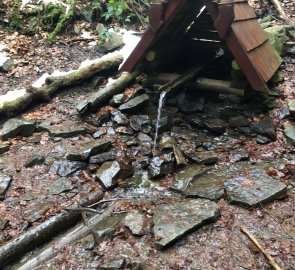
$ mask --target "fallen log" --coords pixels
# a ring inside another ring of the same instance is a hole
[[[61,249],[70,244],[78,240],[91,234],[92,230],[96,225],[107,217],[111,215],[113,211],[116,206],[116,203],[109,207],[108,207],[106,211],[99,215],[96,215],[89,220],[86,225],[82,224],[77,226],[72,230],[64,236],[59,239],[55,241],[49,246],[45,248],[39,253],[20,265],[14,267],[13,270],[29,270],[34,269],[39,266],[43,263],[54,257],[59,253],[60,253]]]
[[[16,238],[10,241],[0,248],[0,268],[1,268],[8,264],[24,255],[32,249],[37,247],[43,244],[51,239],[61,232],[70,227],[74,225],[81,220],[81,211],[69,211],[55,216],[47,220],[41,224],[25,232]],[[79,203],[72,207],[86,207],[95,203],[96,203],[103,198],[104,194],[102,191],[97,191],[92,193],[85,198],[81,199]]]
[[[280,2],[277,0],[271,0],[271,1],[275,7],[277,11],[281,17],[284,21],[286,23],[292,26],[293,27],[295,27],[295,22],[288,17],[285,13]]]
[[[231,86],[231,82],[229,81],[225,81],[212,79],[204,78],[198,78],[194,86],[198,89],[212,91],[220,93],[231,94],[239,96],[244,96],[244,90],[242,89],[236,88],[232,88]]]
[[[94,111],[99,109],[99,106],[103,105],[110,100],[113,96],[122,92],[130,83],[134,81],[139,74],[139,73],[135,71],[135,72],[132,73],[124,72],[120,75],[120,77],[113,81],[111,84],[101,88],[87,99],[79,103],[77,107],[77,111],[81,114],[83,114],[87,112],[88,111]]]
[[[19,96],[15,99],[5,101],[5,95],[2,103],[0,95],[0,115],[6,115],[11,116],[24,110],[31,104],[36,101],[40,102],[45,101],[49,101],[51,98],[59,89],[81,83],[102,71],[118,68],[123,59],[123,58],[120,52],[106,55],[96,60],[92,61],[88,64],[76,70],[71,71],[64,75],[56,76],[50,76],[45,79],[45,84],[40,87],[31,86],[23,90]]]

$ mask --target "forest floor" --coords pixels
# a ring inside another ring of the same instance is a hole
[[[175,180],[176,172],[155,180],[148,180],[145,172],[121,182],[115,190],[106,192],[104,199],[113,198],[138,196],[139,199],[120,202],[116,211],[128,212],[138,210],[144,214],[146,223],[142,237],[134,235],[122,225],[113,228],[107,237],[98,243],[94,243],[92,235],[65,247],[56,257],[41,265],[38,269],[98,269],[99,265],[124,258],[126,269],[230,269],[238,270],[247,269],[272,269],[267,259],[240,230],[240,226],[245,226],[251,231],[282,269],[295,269],[295,147],[288,143],[283,134],[284,126],[295,122],[290,116],[284,116],[288,101],[295,98],[295,59],[287,54],[280,69],[284,76],[284,81],[277,86],[283,93],[273,101],[276,105],[257,108],[252,112],[247,111],[256,101],[241,101],[242,113],[251,122],[257,122],[269,116],[275,128],[277,140],[264,144],[258,144],[255,137],[248,137],[229,127],[226,120],[226,132],[218,135],[210,132],[202,132],[192,127],[188,118],[195,117],[179,112],[175,113],[169,133],[182,137],[178,142],[187,143],[192,139],[202,141],[195,148],[205,150],[218,156],[218,164],[207,166],[216,178],[228,179],[241,175],[248,176],[253,169],[262,169],[261,176],[267,175],[286,185],[287,193],[273,202],[255,209],[249,209],[229,204],[225,196],[217,201],[221,214],[218,220],[188,234],[174,244],[163,250],[157,249],[153,231],[153,215],[158,205],[187,200],[183,195],[171,191],[171,186]],[[27,230],[70,207],[90,192],[103,189],[101,185],[94,180],[95,171],[100,168],[100,164],[93,164],[66,177],[69,187],[59,192],[55,192],[56,184],[62,177],[53,172],[52,165],[57,161],[65,159],[68,149],[77,148],[93,140],[92,134],[105,128],[109,129],[101,137],[114,139],[116,156],[129,158],[138,163],[145,161],[144,157],[152,158],[152,145],[153,131],[147,133],[148,139],[130,128],[128,124],[117,124],[110,115],[104,127],[97,123],[102,115],[109,111],[119,111],[115,108],[105,107],[100,112],[83,117],[78,114],[76,108],[78,103],[100,88],[93,81],[61,91],[49,102],[33,106],[21,115],[26,119],[33,119],[41,123],[45,121],[58,128],[73,126],[83,127],[89,130],[88,134],[65,138],[53,137],[46,132],[35,132],[32,136],[9,139],[10,150],[0,155],[0,171],[13,178],[4,200],[0,202],[0,245],[16,237]],[[0,95],[28,86],[44,73],[51,73],[56,69],[66,71],[77,68],[83,60],[96,58],[102,56],[91,41],[72,41],[78,36],[71,31],[62,35],[50,46],[41,34],[31,37],[25,36],[11,30],[0,24],[0,41],[9,48],[9,55],[15,59],[15,67],[7,73],[0,73]],[[149,93],[151,102],[138,114],[148,115],[152,121],[156,119],[159,94]],[[250,1],[259,17],[275,13],[265,1]],[[223,101],[211,95],[204,95],[208,110],[224,105]],[[295,3],[291,0],[283,0],[283,6],[286,14],[295,21]],[[29,168],[23,167],[29,158],[37,155],[45,157],[45,163]],[[232,154],[243,150],[247,160],[238,162]],[[165,108],[168,116],[173,110],[168,104]],[[135,93],[139,86],[134,86],[126,90]],[[129,129],[124,132],[120,131],[122,125]],[[134,114],[126,113],[128,121]],[[202,112],[203,117],[208,117],[208,112]],[[0,119],[2,125],[6,119]],[[105,209],[106,205],[97,210]]]

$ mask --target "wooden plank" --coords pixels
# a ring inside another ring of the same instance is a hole
[[[251,60],[262,77],[266,82],[271,78],[279,67],[281,63],[280,59],[277,54],[276,56],[274,50],[270,42],[268,41],[256,48],[249,53],[249,56]]]
[[[247,4],[249,3],[245,2],[243,3],[235,3],[234,6],[235,21],[245,20],[252,19],[256,18],[256,15],[252,7]]]
[[[247,52],[257,47],[263,43],[267,40],[268,40],[268,36],[267,34],[261,27],[256,19],[250,19],[252,20],[240,21],[234,22],[231,27],[233,31],[237,37],[239,41],[243,46]]]

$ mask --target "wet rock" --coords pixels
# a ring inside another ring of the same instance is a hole
[[[174,170],[174,165],[175,161],[173,155],[173,153],[167,153],[169,154],[165,154],[160,157],[153,157],[150,164],[148,168],[148,175],[151,179],[163,176],[173,172]]]
[[[28,168],[32,167],[36,165],[40,165],[44,163],[45,161],[45,157],[43,156],[34,155],[34,156],[29,157],[24,164],[24,167]]]
[[[248,172],[247,175],[241,175],[232,179],[225,181],[225,188],[228,199],[230,203],[237,204],[247,207],[258,207],[274,200],[278,198],[287,192],[287,187],[282,183],[277,180],[266,174],[264,170],[258,168],[254,168]]]
[[[218,158],[217,154],[213,151],[205,151],[203,152],[194,152],[194,153],[189,155],[189,157],[190,159],[198,164],[208,165],[212,165],[218,162]]]
[[[49,122],[44,122],[39,125],[37,130],[40,131],[45,131],[49,133],[52,137],[56,137],[67,138],[74,137],[80,135],[84,135],[90,132],[89,131],[87,128],[77,125],[73,123],[65,123],[61,126],[56,126],[52,125],[51,126]]]
[[[9,151],[10,147],[11,146],[5,143],[0,143],[0,155],[5,153],[5,152]]]
[[[125,259],[121,259],[117,260],[113,260],[113,261],[102,264],[99,265],[97,269],[100,270],[115,270],[124,269]]]
[[[197,127],[202,129],[206,129],[215,133],[219,135],[223,134],[225,132],[226,128],[226,124],[223,120],[214,118],[212,119],[202,117],[198,116],[193,116],[192,118],[191,116],[188,120],[191,124]]]
[[[28,138],[27,141],[28,143],[32,143],[36,144],[40,143],[40,142],[42,138],[43,137],[39,134],[35,134],[37,135],[34,135]]]
[[[77,147],[70,150],[68,152],[66,156],[66,159],[73,161],[86,161],[90,157],[100,153],[108,150],[112,146],[112,142],[114,142],[110,139],[98,139],[98,140],[85,144],[87,145]]]
[[[30,121],[19,118],[12,118],[4,123],[1,133],[1,140],[5,140],[19,136],[24,136],[26,137],[32,135],[35,130],[36,126],[36,122],[34,121]]]
[[[172,123],[170,118],[168,116],[164,116],[159,119],[158,128],[158,133],[161,133],[166,132],[171,130]],[[156,129],[157,121],[157,119],[153,120],[152,122],[154,129]]]
[[[290,100],[288,103],[288,106],[290,113],[294,119],[295,117],[295,99],[292,99],[294,100]]]
[[[176,160],[177,165],[186,165],[187,163],[186,159],[183,154],[181,149],[177,147],[177,145],[175,139],[169,136],[163,136],[160,141],[159,143],[159,147],[160,151],[164,150],[165,149],[172,149]]]
[[[250,127],[237,127],[239,128],[234,129],[238,132],[248,137],[252,138],[256,137],[256,133],[254,132],[253,131]]]
[[[147,94],[143,94],[143,95],[138,96],[133,99],[132,99],[125,103],[120,106],[119,105],[119,110],[125,112],[131,112],[136,111],[143,107],[149,100],[149,96]]]
[[[244,127],[249,126],[249,122],[248,119],[242,116],[236,116],[238,117],[233,117],[229,119],[229,126],[233,128],[238,127]]]
[[[288,141],[293,145],[295,145],[295,126],[289,125],[290,126],[285,126],[284,131],[284,133]]]
[[[72,190],[73,188],[72,182],[67,178],[63,177],[54,182],[54,183],[50,185],[49,189],[49,193],[55,195],[59,194],[63,192]]]
[[[132,176],[134,172],[134,168],[129,163],[121,161],[110,161],[102,164],[100,168],[97,171],[95,177],[98,182],[102,185],[104,189],[110,189],[116,186],[118,182],[119,179],[125,179]]]
[[[202,199],[197,199],[195,200],[188,200],[180,202],[175,202],[167,204],[158,205],[155,209],[153,218],[154,226],[154,234],[156,242],[157,247],[164,248],[187,233],[199,227],[200,227],[206,223],[216,221],[220,214],[219,209],[216,203],[208,200]]]
[[[123,225],[127,227],[130,230],[132,234],[137,235],[142,235],[144,234],[145,224],[145,215],[138,211],[132,211],[127,214],[124,220]]]
[[[105,127],[100,127],[96,132],[92,134],[93,138],[97,139],[101,137],[102,135],[107,134],[107,128]]]
[[[58,175],[62,177],[66,177],[72,174],[85,168],[86,167],[86,163],[85,162],[75,161],[66,161],[61,160],[57,161],[54,161],[50,169],[50,173],[53,174],[53,173]]]
[[[134,115],[130,117],[130,125],[132,129],[136,131],[140,131],[144,133],[146,133],[150,132],[151,128],[150,123],[150,119],[148,115]]]
[[[287,118],[290,114],[289,108],[287,107],[283,107],[279,110],[278,115],[279,119],[282,120]]]
[[[242,149],[235,150],[231,151],[231,154],[230,152],[229,158],[230,162],[236,162],[249,160],[250,157],[248,152],[247,150],[242,148]]]
[[[271,142],[271,139],[265,136],[259,135],[258,133],[256,140],[257,143],[260,144],[266,144]]]
[[[175,174],[175,179],[172,186],[171,187],[172,190],[179,192],[183,192],[189,185],[194,178],[199,175],[204,173],[204,172],[208,169],[198,165],[190,165],[192,166],[187,166]]]
[[[221,199],[224,195],[224,177],[217,174],[218,173],[212,172],[208,172],[198,176],[193,179],[188,187],[183,192],[185,196],[190,197],[199,198],[203,198],[213,200],[215,201]]]
[[[268,117],[258,122],[253,123],[252,122],[250,126],[252,130],[261,135],[266,136],[272,140],[275,141],[277,136],[271,119]]]
[[[0,173],[0,200],[3,200],[5,198],[5,194],[12,180],[12,177],[1,172]]]
[[[152,143],[152,141],[153,141],[151,137],[146,134],[145,134],[141,132],[137,135],[139,136],[137,137],[139,141],[143,142],[147,142]]]
[[[185,113],[191,113],[199,111],[202,111],[204,108],[205,101],[204,97],[197,97],[193,96],[183,93],[182,93],[178,95],[177,101],[177,105],[180,111],[184,112]]]
[[[135,167],[133,168],[140,169],[145,169],[150,163],[150,158],[147,156],[140,156],[140,157],[136,159],[137,160],[132,163],[132,165]]]
[[[124,103],[126,99],[126,96],[123,94],[117,94],[119,95],[114,95],[112,99],[111,99],[109,103],[110,103],[111,106],[116,107],[117,107]]]
[[[117,124],[121,125],[125,125],[129,123],[129,121],[126,115],[122,113],[119,111],[112,111],[111,113],[112,117],[112,121],[116,123]]]
[[[117,155],[115,150],[112,150],[110,151],[96,155],[90,157],[89,159],[89,163],[92,164],[101,164],[107,161],[112,161],[116,159]]]
[[[98,244],[103,241],[107,240],[111,238],[115,230],[121,223],[125,216],[124,212],[123,214],[116,214],[107,217],[97,224],[92,230],[92,234],[94,238],[95,243]]]

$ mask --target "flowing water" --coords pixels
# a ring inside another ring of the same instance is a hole
[[[161,111],[164,103],[164,99],[167,92],[168,91],[163,91],[160,95],[158,108],[157,115],[156,127],[154,140],[153,147],[153,155],[155,155],[156,147],[157,140],[158,134],[159,125],[161,116]]]

